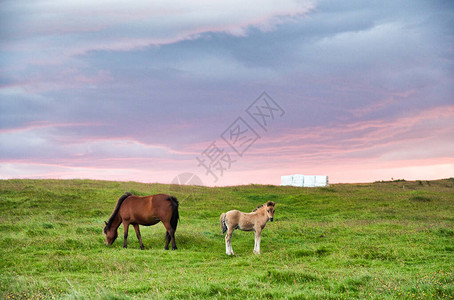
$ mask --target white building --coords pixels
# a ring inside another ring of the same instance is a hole
[[[307,187],[321,187],[328,186],[328,176],[320,175],[308,175],[294,174],[296,175],[291,175],[281,176],[281,186],[286,186]]]

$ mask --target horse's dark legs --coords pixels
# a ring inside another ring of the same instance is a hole
[[[168,250],[169,248],[169,244],[171,240],[171,239],[170,235],[168,231],[166,231],[166,242],[165,249]]]
[[[175,235],[174,237],[175,230],[171,227],[170,223],[164,223],[164,225],[167,231],[166,236],[166,243],[165,250],[169,250],[169,237],[172,243],[172,250],[176,250],[177,248],[175,240]]]
[[[129,223],[123,222],[124,230],[124,239],[123,248],[127,248],[127,241],[128,235]]]
[[[174,235],[175,231],[173,228],[170,233],[172,244],[172,250],[177,250],[177,248],[175,240],[175,236]]]
[[[144,248],[144,246],[142,242],[140,231],[139,229],[139,225],[137,224],[133,224],[133,226],[135,230],[137,237],[139,241],[141,250],[145,249]]]

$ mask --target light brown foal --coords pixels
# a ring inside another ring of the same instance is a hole
[[[255,231],[255,244],[253,254],[260,254],[260,249],[261,233],[263,229],[268,221],[273,221],[275,208],[275,202],[269,201],[266,203],[259,206],[251,213],[244,213],[237,210],[232,210],[225,213],[221,214],[220,219],[221,226],[223,234],[227,233],[225,237],[226,249],[226,255],[234,255],[231,243],[231,238],[234,230],[237,229],[244,231]]]

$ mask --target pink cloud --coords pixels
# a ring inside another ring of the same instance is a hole
[[[247,166],[249,170],[270,168],[288,170],[303,173],[307,170],[317,174],[322,173],[338,173],[337,181],[348,181],[349,173],[361,172],[375,174],[388,174],[386,170],[405,169],[409,170],[413,166],[418,166],[423,169],[427,169],[432,165],[452,164],[454,160],[454,139],[452,135],[454,120],[454,107],[448,106],[425,111],[412,116],[407,116],[390,121],[364,121],[331,128],[318,127],[301,129],[302,133],[294,132],[272,137],[264,137],[248,151],[240,163]],[[441,123],[446,126],[432,128],[427,125],[433,122]]]
[[[84,127],[99,126],[103,124],[94,122],[84,123],[52,123],[45,121],[40,121],[38,122],[32,122],[22,127],[3,129],[0,128],[0,134],[4,134],[21,132],[30,131],[49,128],[72,127]]]
[[[368,106],[355,109],[352,110],[353,114],[357,117],[363,116],[375,111],[381,109],[388,107],[391,105],[403,100],[409,100],[409,97],[415,94],[417,92],[413,89],[411,90],[396,92],[391,92],[391,95],[387,95],[384,99],[377,101]],[[374,91],[375,94],[378,91]]]

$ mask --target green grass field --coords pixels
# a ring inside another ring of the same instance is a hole
[[[323,188],[302,188],[255,185],[219,188],[199,187],[172,187],[168,185],[80,180],[0,180],[0,295],[5,299],[68,299],[221,298],[242,299],[246,298],[329,299],[355,298],[378,299],[454,299],[454,178],[437,181],[399,181],[364,184],[341,184]],[[103,225],[110,215],[118,199],[125,191],[145,195],[171,191],[180,201],[180,223],[176,233],[177,251],[164,251],[165,230],[162,224],[140,228],[146,249],[142,251],[131,226],[127,249],[122,248],[122,226],[119,227],[119,239],[110,247],[104,245]],[[226,256],[224,240],[219,224],[219,215],[227,210],[236,209],[249,212],[269,199],[276,202],[275,222],[268,223],[262,234],[261,256],[253,255],[254,233],[235,231],[232,240],[235,256]]]

